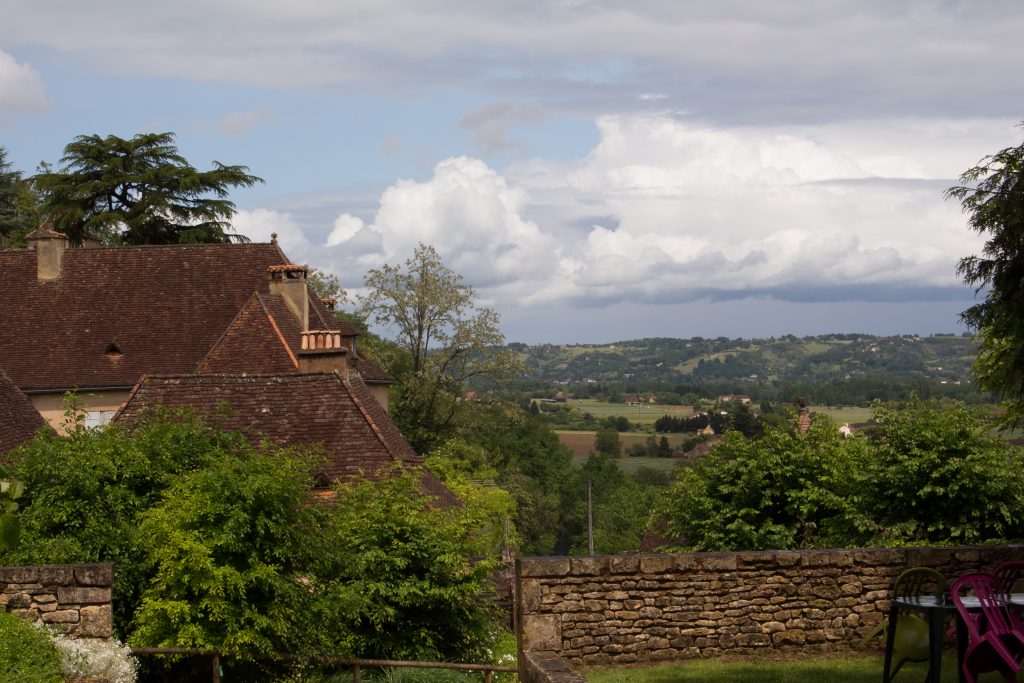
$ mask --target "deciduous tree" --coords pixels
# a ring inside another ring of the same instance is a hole
[[[447,438],[459,412],[459,400],[468,379],[484,376],[499,379],[514,374],[519,366],[515,354],[500,348],[505,340],[498,327],[499,315],[491,309],[478,306],[476,292],[456,273],[445,265],[434,247],[420,244],[402,266],[385,265],[366,274],[364,282],[368,292],[360,301],[359,311],[367,321],[381,325],[395,335],[395,342],[402,353],[399,357],[384,359],[386,369],[399,379],[398,396],[394,404],[396,420],[407,439],[423,452]]]
[[[178,153],[173,132],[139,134],[128,140],[114,136],[80,135],[66,146],[59,170],[45,170],[31,179],[42,198],[42,210],[73,244],[80,244],[87,235],[109,244],[223,243],[244,240],[244,236],[229,234],[236,205],[227,198],[232,188],[251,186],[263,180],[248,173],[248,167],[214,162],[214,169],[200,172]]]

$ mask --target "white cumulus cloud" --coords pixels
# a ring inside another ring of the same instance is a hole
[[[16,113],[35,113],[44,111],[50,106],[44,85],[38,73],[30,65],[18,63],[10,54],[0,51],[0,121]]]
[[[965,296],[955,274],[956,260],[979,249],[981,240],[967,229],[957,204],[943,200],[950,160],[929,157],[934,138],[949,131],[874,121],[877,134],[869,144],[846,128],[809,128],[804,133],[772,128],[709,128],[686,123],[667,115],[605,117],[599,120],[600,142],[583,158],[569,162],[539,159],[512,166],[500,173],[480,160],[463,156],[441,160],[425,180],[398,180],[381,193],[376,213],[366,218],[342,212],[318,247],[304,236],[292,215],[265,210],[240,213],[235,225],[249,236],[267,238],[274,229],[288,254],[341,275],[344,286],[357,292],[366,269],[405,261],[419,242],[435,246],[445,260],[499,310],[616,305],[680,304],[705,299],[771,298],[782,301],[905,301]]]
[[[380,246],[376,258],[381,263],[397,263],[408,257],[418,243],[427,243],[438,249],[452,267],[477,287],[504,287],[515,289],[543,278],[555,266],[560,250],[560,243],[523,214],[530,200],[522,187],[515,187],[480,160],[466,157],[444,159],[434,167],[433,177],[425,181],[400,180],[382,192],[378,211],[368,228],[380,236]],[[342,213],[326,243],[330,246],[344,245],[363,228],[361,220]]]
[[[253,210],[239,210],[232,219],[232,226],[238,234],[244,235],[256,242],[270,242],[275,234],[282,249],[293,262],[304,263],[313,255],[313,247],[294,218],[290,213],[261,208]]]

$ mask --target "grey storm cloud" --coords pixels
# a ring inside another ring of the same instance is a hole
[[[648,108],[651,103],[706,119],[735,123],[789,123],[940,112],[951,117],[975,115],[981,102],[989,116],[1016,117],[1024,110],[1024,90],[1013,87],[1024,59],[1024,10],[1017,2],[899,2],[848,0],[824,3],[760,2],[671,3],[637,0],[613,2],[435,2],[427,6],[407,0],[351,2],[320,0],[286,3],[219,0],[146,5],[119,0],[84,3],[11,1],[6,8],[0,38],[6,46],[58,51],[112,72],[292,87],[354,87],[368,91],[472,84],[483,92],[501,92],[550,106],[602,113]],[[501,112],[469,112],[463,122],[482,133],[482,141],[507,145],[500,132]],[[536,116],[528,108],[509,105],[513,117]],[[471,123],[484,114],[485,123]]]

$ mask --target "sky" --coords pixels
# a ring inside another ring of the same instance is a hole
[[[173,131],[182,155],[203,171],[217,162],[246,165],[266,183],[233,192],[235,230],[261,242],[275,233],[290,259],[336,274],[354,301],[368,269],[404,262],[418,243],[431,244],[500,317],[506,339],[529,343],[597,343],[646,337],[760,337],[848,332],[891,334],[962,332],[959,315],[977,296],[956,277],[956,263],[985,243],[943,191],[986,155],[1023,142],[1024,5],[1014,0],[764,2],[760,0],[459,1],[364,0],[215,0],[166,2],[5,0],[0,32],[0,142],[16,168],[30,175],[41,161],[55,163],[74,136]]]

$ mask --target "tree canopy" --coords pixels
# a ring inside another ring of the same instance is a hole
[[[42,200],[42,214],[50,217],[56,229],[66,234],[73,245],[89,236],[108,244],[132,244],[219,243],[244,240],[244,236],[229,234],[236,205],[227,198],[231,188],[251,186],[263,180],[248,173],[248,167],[214,162],[214,169],[200,172],[178,153],[172,132],[139,134],[127,140],[116,136],[80,135],[66,146],[58,170],[45,169],[31,179]]]
[[[22,246],[24,236],[33,230],[38,223],[35,202],[36,197],[28,180],[24,179],[21,172],[13,169],[11,164],[7,159],[7,150],[0,146],[0,248],[7,246]]]
[[[1024,421],[1024,144],[1002,150],[984,158],[961,175],[960,184],[946,190],[946,197],[958,200],[967,216],[969,226],[987,238],[981,255],[964,256],[959,262],[958,273],[966,282],[985,294],[983,300],[963,312],[961,319],[978,332],[980,348],[973,370],[980,385],[1005,399],[1008,408],[1005,425],[1014,426]]]

